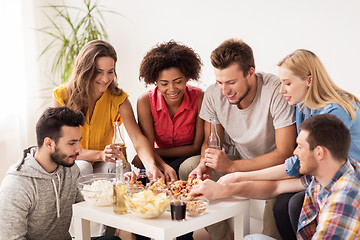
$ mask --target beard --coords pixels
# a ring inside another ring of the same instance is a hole
[[[66,167],[70,167],[74,165],[75,163],[75,161],[74,161],[71,163],[66,162],[65,160],[71,157],[74,157],[79,155],[79,153],[75,154],[76,155],[71,155],[69,156],[60,152],[60,151],[56,146],[55,148],[55,152],[50,154],[50,157],[52,161],[59,165]]]
[[[235,103],[231,103],[229,104],[239,105],[242,100],[248,95],[251,89],[250,85],[249,84],[247,78],[245,82],[246,88],[245,93],[241,96],[240,96],[239,100]]]

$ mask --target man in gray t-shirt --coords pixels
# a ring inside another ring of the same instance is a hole
[[[276,75],[261,73],[255,73],[255,64],[252,50],[247,44],[240,40],[231,39],[224,42],[211,53],[211,62],[214,67],[216,82],[206,90],[200,113],[200,117],[205,120],[204,127],[205,134],[200,156],[190,157],[180,167],[180,178],[185,180],[189,176],[205,179],[211,177],[215,180],[222,175],[233,172],[258,170],[284,163],[285,159],[291,156],[295,146],[296,133],[294,109],[289,105],[280,93],[280,81]],[[236,155],[229,158],[224,151],[207,147],[207,140],[209,135],[211,118],[215,118],[217,132],[220,138],[221,146],[234,144]],[[209,231],[213,239],[220,239],[224,237],[219,229],[215,231]],[[276,228],[275,223],[272,227]]]

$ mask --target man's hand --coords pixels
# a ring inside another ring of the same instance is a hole
[[[204,198],[210,200],[222,198],[226,198],[227,197],[224,190],[225,190],[224,185],[215,182],[212,180],[208,179],[199,184],[194,186],[192,190],[190,191],[189,195],[193,195],[197,196],[196,199],[199,199]]]
[[[199,178],[203,180],[210,178],[211,168],[206,167],[202,161],[201,161],[197,167],[190,173],[188,177]]]
[[[225,152],[217,149],[211,148],[207,148],[205,151],[204,156],[204,160],[205,166],[209,167],[216,170],[217,171],[223,173],[227,173],[231,172],[231,167],[233,163],[233,161],[229,160],[226,155]]]

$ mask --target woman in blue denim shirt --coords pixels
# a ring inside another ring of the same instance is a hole
[[[282,83],[281,91],[290,105],[296,105],[296,125],[299,126],[301,122],[313,115],[324,114],[326,113],[333,114],[343,121],[345,125],[349,128],[351,135],[351,146],[348,156],[360,162],[360,120],[359,99],[352,94],[340,88],[332,81],[318,57],[309,50],[299,49],[287,56],[279,62],[279,77]],[[293,194],[283,194],[279,196],[274,206],[274,215],[278,229],[283,239],[296,239],[295,234],[304,196],[304,192]],[[286,173],[292,177],[300,177],[299,169],[300,165],[298,158],[294,156],[285,161]]]

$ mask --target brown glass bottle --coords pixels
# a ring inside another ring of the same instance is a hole
[[[127,156],[125,143],[122,137],[119,124],[116,120],[113,124],[114,130],[114,132],[112,144],[118,148],[123,154],[123,155],[120,159],[122,160],[123,164],[123,168],[129,167],[128,166],[129,164],[127,160]],[[118,160],[117,158],[116,160]]]
[[[210,131],[209,136],[207,142],[207,147],[210,148],[221,149],[220,143],[220,139],[217,133],[216,128],[216,122],[214,118],[211,118],[210,121]]]

